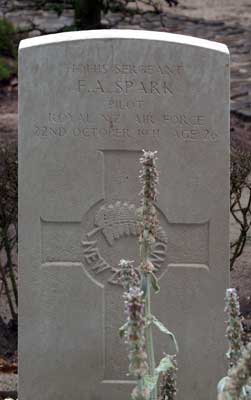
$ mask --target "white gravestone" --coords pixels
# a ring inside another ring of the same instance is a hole
[[[158,150],[160,175],[158,208],[161,223],[152,257],[157,269],[162,291],[154,297],[154,313],[176,334],[180,346],[177,400],[215,400],[217,382],[224,374],[224,293],[228,282],[229,146],[229,57],[227,48],[221,44],[184,36],[155,32],[106,30],[57,34],[21,41],[19,62],[20,102],[19,149],[20,153],[19,186],[20,240],[19,244],[20,306],[19,352],[20,356],[20,371],[19,398],[42,400],[128,400],[133,383],[127,373],[128,360],[125,345],[118,335],[118,328],[124,321],[122,290],[115,280],[119,258],[137,259],[137,245],[135,227],[135,209],[139,204],[139,158],[141,149]],[[156,332],[155,341],[158,356],[174,350],[166,337]]]

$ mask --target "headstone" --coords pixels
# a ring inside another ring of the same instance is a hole
[[[224,45],[199,39],[159,32],[106,30],[57,34],[21,41],[19,62],[20,102],[19,106],[20,120],[19,136],[20,164],[19,186],[20,238],[19,246],[20,306],[19,350],[20,358],[19,399],[51,400],[57,398],[61,400],[128,400],[133,383],[128,371],[126,346],[118,335],[118,328],[124,322],[122,288],[117,284],[116,275],[120,258],[137,259],[137,242],[135,234],[135,209],[139,204],[139,158],[142,149],[158,150],[160,177],[158,208],[160,217],[158,239],[152,251],[152,259],[158,269],[161,291],[153,300],[154,313],[176,334],[180,346],[177,400],[215,400],[217,381],[225,374],[224,355],[225,347],[223,310],[225,289],[228,281],[229,151],[229,54]],[[155,332],[155,345],[157,356],[174,351],[166,336]]]

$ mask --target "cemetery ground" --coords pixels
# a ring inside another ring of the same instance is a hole
[[[204,5],[198,0],[185,0],[180,2],[180,7],[172,10],[168,9],[164,14],[158,15],[149,7],[138,2],[138,9],[130,2],[127,12],[109,12],[103,18],[103,23],[106,28],[129,29],[143,29],[177,33],[199,37],[224,43],[229,47],[231,55],[231,140],[234,145],[244,149],[251,150],[251,14],[251,8],[248,1],[243,0],[238,3],[230,0],[218,8]],[[60,32],[70,28],[73,24],[73,11],[69,8],[65,9],[59,17],[52,9],[34,9],[32,1],[11,1],[0,0],[0,14],[12,22],[19,33],[14,35],[16,39],[35,36],[43,34]],[[0,143],[3,147],[8,142],[17,143],[17,103],[18,97],[17,88],[18,82],[12,58],[6,57],[7,63],[13,67],[13,72],[7,79],[3,79],[0,83]],[[244,318],[244,324],[247,329],[247,339],[251,329],[251,295],[250,291],[251,283],[251,233],[250,233],[243,253],[237,261],[231,274],[231,286],[238,288],[241,302],[241,308]],[[10,326],[7,330],[0,319],[0,368],[2,358],[15,370],[16,356],[16,330]],[[5,374],[3,379],[0,373],[0,390],[9,391],[16,390],[16,383],[11,374]],[[6,300],[1,291],[0,300],[0,316],[4,321],[8,321],[10,316]],[[232,220],[230,227],[231,237],[235,236],[239,228]],[[13,255],[16,263],[16,254]]]

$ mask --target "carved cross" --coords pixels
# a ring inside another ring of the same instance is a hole
[[[45,217],[41,217],[42,268],[65,267],[81,267],[88,277],[92,277],[92,281],[98,285],[102,284],[105,291],[105,312],[106,320],[104,329],[105,339],[104,359],[105,371],[104,382],[121,380],[121,376],[125,376],[124,366],[116,366],[116,372],[109,360],[114,348],[123,347],[118,345],[119,340],[116,329],[122,321],[121,319],[123,306],[121,289],[116,284],[116,276],[117,266],[120,258],[137,259],[137,248],[135,215],[138,193],[140,189],[135,172],[139,170],[138,159],[140,153],[135,151],[113,150],[102,151],[103,157],[103,174],[104,198],[97,202],[80,220],[68,222],[62,220],[49,221]],[[157,240],[152,253],[152,261],[159,270],[158,274],[160,278],[169,267],[176,268],[182,267],[208,270],[209,222],[196,223],[192,221],[188,224],[180,223],[176,221],[170,222],[164,214],[159,209],[160,221],[160,228],[157,235]],[[122,349],[121,359],[126,359]],[[132,187],[135,187],[132,195]]]

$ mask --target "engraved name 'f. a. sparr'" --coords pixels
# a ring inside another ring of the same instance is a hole
[[[142,95],[172,95],[174,94],[169,82],[165,81],[154,81],[152,80],[148,81],[126,80],[120,80],[109,82],[104,82],[100,80],[95,80],[91,86],[87,80],[80,79],[78,82],[78,92],[83,93],[96,94],[100,95],[105,94],[125,94],[134,93]]]

